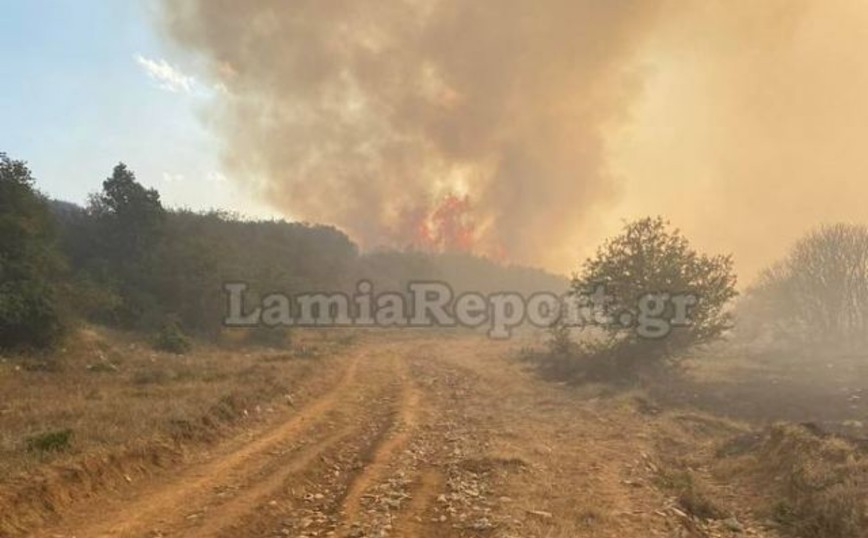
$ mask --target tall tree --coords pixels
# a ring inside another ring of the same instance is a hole
[[[123,162],[114,167],[112,175],[104,181],[102,191],[90,199],[89,211],[100,223],[107,249],[106,253],[112,258],[137,262],[149,256],[160,239],[165,219],[165,211],[160,201],[159,193],[154,189],[147,189],[137,182],[135,175]]]
[[[157,248],[163,236],[166,214],[156,190],[146,188],[137,181],[133,172],[123,162],[114,167],[112,175],[104,181],[102,191],[90,198],[88,211],[95,221],[96,233],[95,256],[104,266],[101,272],[118,290],[123,300],[123,307],[118,313],[120,322],[124,324],[155,323],[159,321],[158,301],[154,294],[154,271],[156,267]]]
[[[603,375],[629,377],[645,365],[657,366],[665,360],[677,358],[679,354],[693,346],[709,342],[717,338],[732,325],[726,306],[736,295],[732,258],[727,255],[708,255],[695,250],[679,230],[670,228],[669,223],[659,217],[642,219],[628,223],[620,234],[608,240],[586,261],[580,274],[572,280],[572,293],[579,295],[589,291],[598,285],[604,285],[610,301],[607,307],[613,318],[601,328],[609,337],[607,347],[595,351],[603,367],[600,371]],[[667,299],[659,303],[663,308],[652,317],[669,324],[679,317],[674,297],[692,298],[686,325],[679,323],[662,337],[650,338],[638,331],[632,321],[642,319],[644,298],[655,297]]]
[[[53,280],[61,267],[55,247],[55,231],[47,202],[33,187],[33,176],[24,162],[12,160],[4,153],[0,153],[0,347],[30,346],[45,347],[53,343],[60,334],[62,328]]]

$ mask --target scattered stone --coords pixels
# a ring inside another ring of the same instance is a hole
[[[729,530],[734,532],[741,533],[745,532],[745,528],[735,517],[731,517],[726,519],[722,522],[725,527]]]

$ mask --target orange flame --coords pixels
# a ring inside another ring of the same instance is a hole
[[[474,248],[475,236],[475,225],[470,215],[471,209],[470,201],[468,196],[460,197],[450,193],[442,199],[432,210],[419,221],[416,227],[416,239],[419,245],[426,250],[441,251],[470,251]]]

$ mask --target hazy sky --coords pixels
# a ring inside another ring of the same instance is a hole
[[[0,18],[0,114],[3,124],[0,134],[0,151],[29,163],[41,189],[52,197],[82,203],[89,193],[97,190],[116,162],[125,161],[145,184],[158,188],[167,204],[203,209],[213,207],[230,208],[255,214],[271,213],[240,193],[234,184],[226,180],[219,167],[219,141],[210,133],[198,114],[213,96],[213,90],[195,80],[180,78],[161,62],[173,62],[171,49],[159,35],[152,4],[144,2],[105,0],[24,0],[4,2]]]
[[[743,282],[777,257],[802,233],[824,221],[868,222],[868,4],[862,0],[711,0],[704,2],[669,0],[562,0],[467,2],[463,0],[200,0],[148,2],[38,0],[6,3],[0,18],[0,116],[0,150],[30,162],[42,189],[52,196],[82,202],[118,160],[124,160],[171,205],[230,208],[259,216],[273,213],[338,225],[365,246],[412,244],[424,236],[441,245],[457,230],[486,253],[567,273],[625,218],[664,214],[703,249],[734,254]],[[443,227],[438,219],[457,217],[463,221]]]

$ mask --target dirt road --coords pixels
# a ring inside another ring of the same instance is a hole
[[[192,458],[176,469],[139,480],[60,515],[58,523],[35,534],[42,537],[288,536],[292,537],[341,536],[449,537],[454,536],[551,537],[603,536],[690,536],[665,495],[652,486],[653,425],[633,408],[581,397],[574,390],[539,380],[510,357],[514,350],[507,343],[494,343],[481,338],[443,334],[435,337],[365,335],[348,351],[317,394],[281,415]]]

